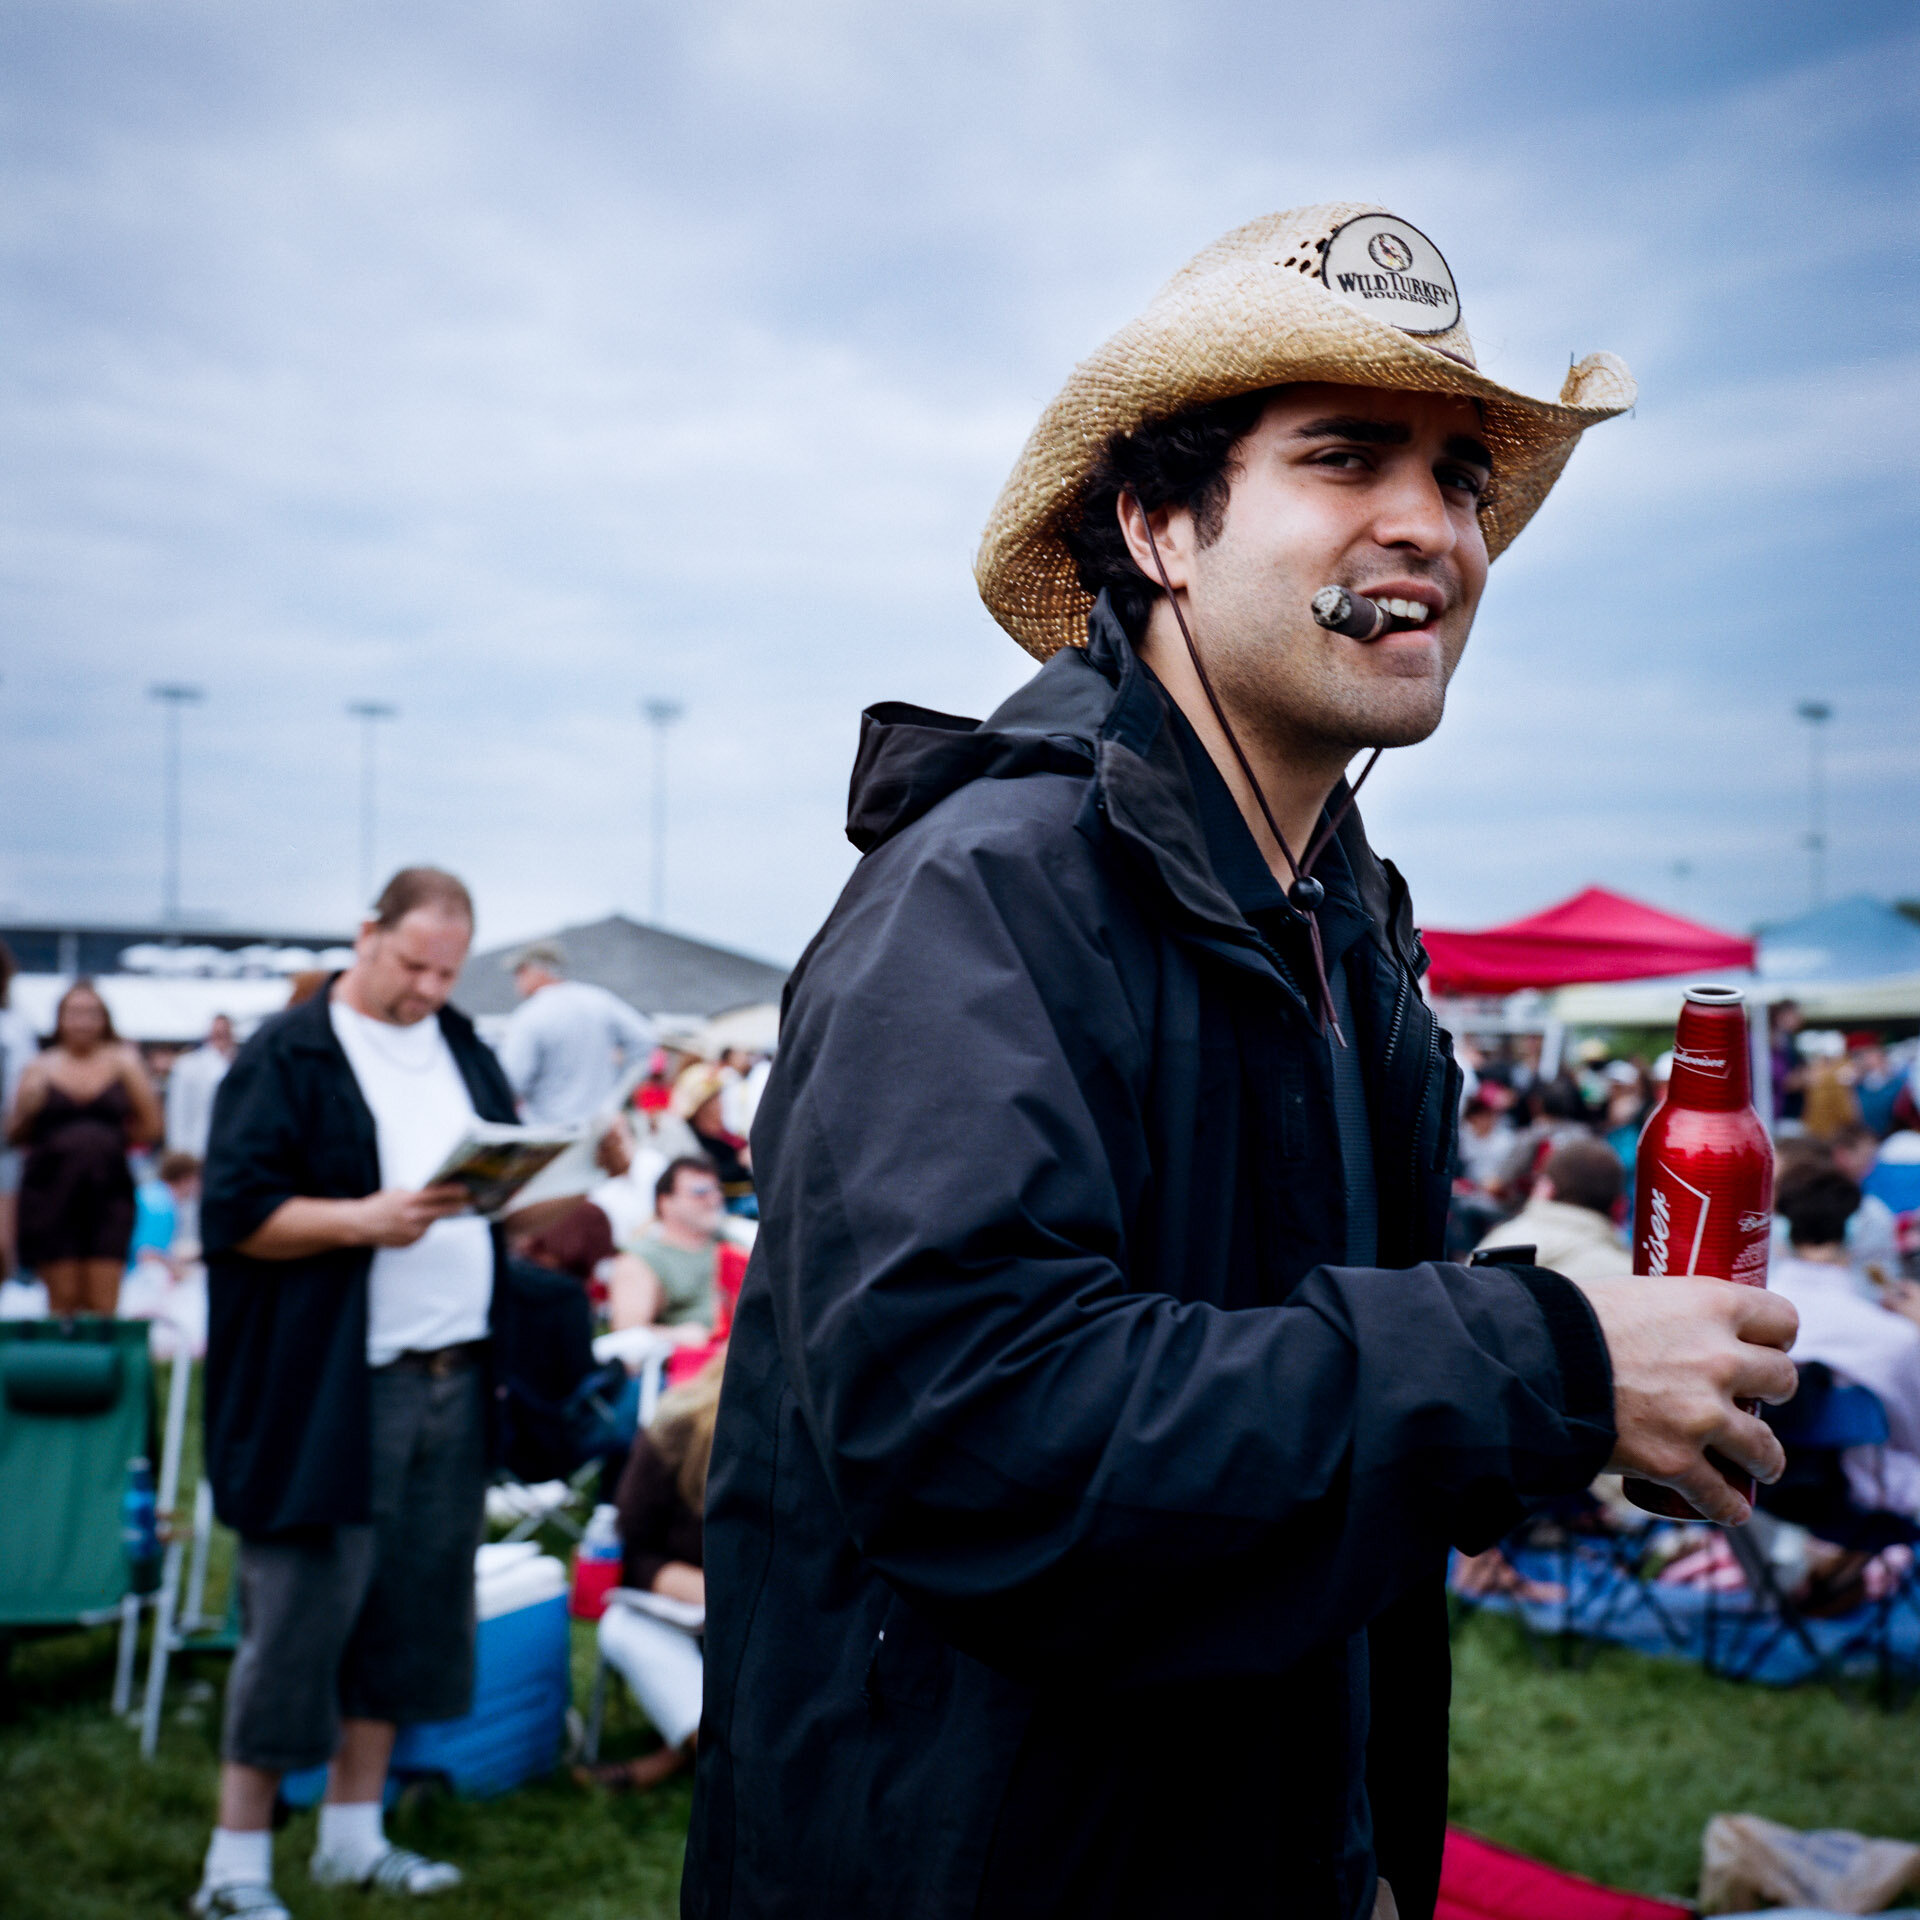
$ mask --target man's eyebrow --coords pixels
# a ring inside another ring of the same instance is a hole
[[[1341,439],[1376,445],[1404,445],[1412,439],[1411,428],[1404,422],[1383,421],[1365,416],[1328,416],[1307,423],[1296,429],[1294,437],[1306,439]]]
[[[1458,435],[1450,437],[1444,444],[1443,451],[1448,457],[1471,462],[1491,472],[1494,464],[1489,449],[1480,441],[1472,436]]]
[[[1301,439],[1341,439],[1365,444],[1398,446],[1408,444],[1412,437],[1411,428],[1405,422],[1384,421],[1368,416],[1328,416],[1305,423],[1295,430],[1294,437]],[[1489,450],[1483,442],[1470,435],[1449,436],[1442,448],[1448,458],[1470,462],[1491,472],[1494,464]]]

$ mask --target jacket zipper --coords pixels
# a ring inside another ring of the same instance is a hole
[[[1421,1071],[1419,1095],[1414,1112],[1407,1145],[1406,1194],[1410,1213],[1418,1209],[1422,1195],[1420,1156],[1421,1123],[1432,1092],[1433,1066],[1438,1053],[1438,1022],[1429,1020],[1427,1055]],[[1390,1086],[1395,1052],[1402,1038],[1411,1004],[1413,985],[1403,963],[1383,1060],[1382,1089]]]
[[[1382,1080],[1384,1085],[1392,1066],[1394,1053],[1403,1029],[1411,991],[1410,983],[1403,964],[1401,968],[1398,990],[1383,1056]]]

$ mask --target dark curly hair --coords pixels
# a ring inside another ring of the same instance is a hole
[[[1117,504],[1121,493],[1131,491],[1146,512],[1170,505],[1191,513],[1200,546],[1212,545],[1223,529],[1238,446],[1257,425],[1277,389],[1264,389],[1201,405],[1111,436],[1085,480],[1074,514],[1060,529],[1082,586],[1096,596],[1104,590],[1129,637],[1140,638],[1152,603],[1164,590],[1134,562],[1118,523]]]

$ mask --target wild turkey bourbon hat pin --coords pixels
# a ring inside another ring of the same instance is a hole
[[[1460,302],[1451,272],[1435,244],[1408,223],[1386,214],[1365,214],[1341,226],[1327,242],[1320,269],[1321,282],[1337,297],[1370,317],[1417,337],[1445,333],[1460,321]]]

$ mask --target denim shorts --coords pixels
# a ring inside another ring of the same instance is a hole
[[[342,1717],[405,1723],[460,1718],[471,1706],[475,1636],[474,1554],[483,1534],[486,1477],[482,1368],[471,1363],[437,1375],[402,1362],[372,1372],[372,1521],[366,1524],[313,1528],[240,1541],[238,1561],[243,1633],[226,1694],[223,1757],[278,1774],[326,1763],[338,1747]]]

